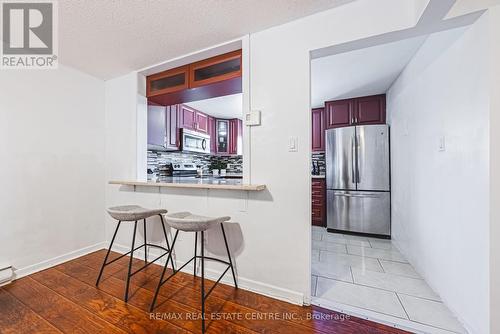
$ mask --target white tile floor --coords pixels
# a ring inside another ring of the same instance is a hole
[[[358,314],[363,314],[363,310],[369,311],[372,316],[377,314],[386,319],[403,320],[408,323],[414,323],[421,329],[429,328],[428,332],[455,333],[467,333],[459,322],[440,300],[439,296],[431,289],[406,260],[390,240],[386,240],[338,234],[328,233],[325,228],[313,227],[312,276],[312,289],[313,301],[326,300],[359,309]]]

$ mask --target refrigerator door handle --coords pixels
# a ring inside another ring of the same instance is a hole
[[[345,197],[360,198],[380,198],[381,196],[377,194],[365,194],[367,193],[362,194],[358,194],[342,193],[335,193],[335,196]]]
[[[356,140],[356,178],[356,182],[358,185],[361,181],[361,176],[359,164],[360,160],[359,154],[360,146],[359,146],[361,142],[360,137],[357,133],[355,136]]]
[[[356,161],[355,146],[355,136],[352,136],[351,139],[351,165],[352,181],[354,184],[357,183],[355,172]]]

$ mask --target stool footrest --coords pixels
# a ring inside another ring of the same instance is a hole
[[[230,265],[230,263],[226,261],[216,258],[211,257],[203,256],[203,259],[208,260],[216,261],[227,265]],[[196,258],[202,258],[202,256],[197,255],[197,256],[194,257]]]
[[[153,260],[148,262],[142,267],[136,270],[132,273],[131,272],[130,277],[134,276],[134,275],[147,267],[151,264],[155,262],[166,255],[169,254],[169,251],[165,248],[161,246],[146,244],[149,246],[156,247],[165,250],[165,252],[161,255],[157,257]],[[147,246],[145,245],[144,245],[140,247]]]
[[[185,267],[192,261],[198,258],[202,258],[206,260],[210,260],[215,261],[226,264],[228,266],[227,267],[211,288],[205,295],[204,298],[207,298],[209,295],[231,267],[231,265],[229,262],[219,259],[211,257],[201,256],[195,255],[197,256],[194,256],[185,263],[179,268],[177,270],[173,270],[173,273],[170,275],[164,280],[160,282],[159,281],[159,286],[161,286],[166,283],[169,279],[176,275],[176,273],[180,271]]]

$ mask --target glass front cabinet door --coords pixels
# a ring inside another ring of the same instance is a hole
[[[228,153],[229,147],[228,143],[229,141],[229,121],[227,120],[217,120],[216,123],[217,145],[217,153]]]
[[[183,66],[181,67],[166,71],[153,75],[147,77],[147,97],[151,97],[167,93],[171,93],[189,88],[189,83],[188,76],[189,66]]]

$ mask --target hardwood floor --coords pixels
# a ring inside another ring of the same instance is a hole
[[[128,257],[123,258],[106,267],[98,289],[94,284],[106,251],[102,250],[20,279],[7,286],[0,288],[0,333],[197,333],[201,333],[200,310],[200,279],[191,275],[180,273],[162,287],[154,314],[148,311],[162,266],[152,265],[132,278],[128,304],[123,301]],[[342,314],[316,307],[301,307],[219,283],[207,300],[207,333],[281,333],[286,334],[319,333],[364,334],[407,333],[396,329],[354,317],[342,318]],[[206,280],[207,292],[214,282]],[[136,265],[144,264],[139,260],[134,260]]]

